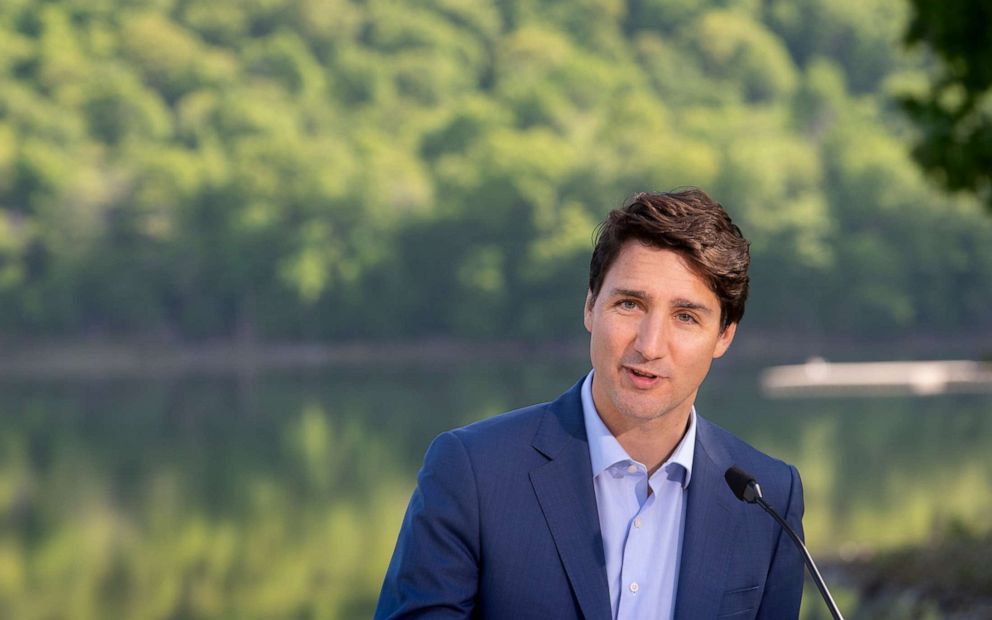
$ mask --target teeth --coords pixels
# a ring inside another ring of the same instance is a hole
[[[651,374],[645,373],[632,369],[633,373],[639,376],[650,378],[654,378],[656,376]]]

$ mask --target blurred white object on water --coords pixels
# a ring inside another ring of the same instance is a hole
[[[803,364],[770,367],[761,374],[761,385],[765,394],[772,397],[787,396],[899,395],[910,394],[923,396],[950,393],[967,393],[992,392],[992,364],[965,360],[943,361],[911,361],[844,363],[832,363],[815,356]]]

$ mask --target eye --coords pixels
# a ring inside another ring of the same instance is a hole
[[[695,323],[696,321],[695,317],[691,314],[686,312],[680,312],[676,314],[676,318],[679,322],[686,323]]]
[[[629,299],[623,299],[618,302],[617,306],[624,310],[635,310],[638,308],[638,304],[636,301]]]

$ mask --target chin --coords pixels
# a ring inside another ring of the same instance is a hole
[[[627,418],[641,421],[645,421],[655,419],[660,417],[669,410],[661,405],[653,407],[641,404],[635,405],[628,403],[621,403],[618,409],[622,416]]]

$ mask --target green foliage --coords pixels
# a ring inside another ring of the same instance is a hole
[[[905,36],[906,43],[923,46],[934,55],[937,62],[929,89],[904,95],[902,99],[903,108],[922,131],[913,153],[920,166],[948,190],[973,192],[992,210],[992,42],[992,7],[980,0],[954,0],[946,3],[929,0],[911,0],[913,14]]]
[[[770,29],[780,34],[796,61],[804,65],[817,56],[830,57],[842,67],[852,91],[865,94],[876,92],[880,83],[888,73],[900,65],[900,57],[895,52],[905,19],[906,7],[904,3],[887,0],[808,0],[801,2],[786,0],[773,0],[766,5],[765,16]]]
[[[795,87],[795,71],[791,58],[778,38],[745,15],[730,11],[712,11],[702,16],[694,28],[693,35],[706,73],[721,82],[723,89],[736,82],[741,98],[745,101],[755,103],[787,99]]]
[[[360,338],[414,337],[567,338],[577,334],[592,230],[605,213],[633,192],[694,184],[708,189],[727,206],[752,241],[756,283],[748,323],[863,335],[904,329],[963,330],[990,325],[981,300],[992,298],[992,231],[975,216],[975,204],[929,193],[904,155],[906,129],[886,98],[903,88],[920,88],[925,67],[895,44],[906,14],[900,0],[696,3],[679,0],[594,0],[565,4],[539,0],[485,3],[456,0],[271,0],[233,1],[56,0],[0,4],[0,330],[15,335],[159,332],[183,337]],[[949,86],[940,96],[944,106],[956,101]]]

